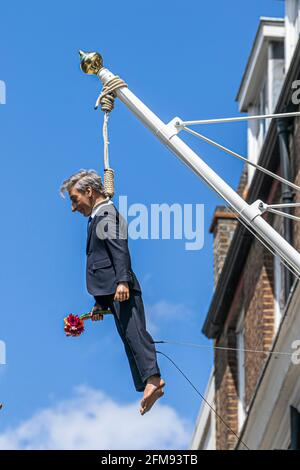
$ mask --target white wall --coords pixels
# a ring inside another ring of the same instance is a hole
[[[216,423],[215,414],[207,404],[203,401],[200,409],[190,447],[191,450],[216,450]],[[205,394],[205,398],[210,405],[215,409],[215,391],[214,370],[212,370]]]
[[[285,26],[286,30],[285,35],[286,35],[285,44],[285,70],[287,71],[293,56],[296,45],[298,40],[300,28],[300,0],[285,0]]]

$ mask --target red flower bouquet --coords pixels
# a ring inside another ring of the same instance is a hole
[[[64,318],[64,329],[66,336],[77,336],[81,335],[84,330],[84,323],[82,318],[76,315],[70,314],[69,313],[68,317]]]
[[[64,319],[64,329],[66,336],[74,336],[72,337],[80,336],[84,331],[84,321],[88,319],[92,319],[93,314],[90,312],[80,316],[72,314],[70,314],[65,318]],[[108,309],[101,309],[94,311],[94,314],[100,314],[102,315],[111,313],[112,312]]]

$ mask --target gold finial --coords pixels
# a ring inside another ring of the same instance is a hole
[[[89,74],[93,74],[97,75],[103,66],[103,61],[102,57],[99,53],[95,52],[84,52],[81,50],[79,50],[80,60],[80,66],[83,72]]]

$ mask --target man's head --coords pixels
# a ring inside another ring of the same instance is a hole
[[[60,189],[60,193],[62,197],[65,197],[64,193],[68,190],[72,205],[72,211],[74,212],[78,211],[86,217],[90,215],[95,204],[106,198],[105,191],[102,182],[101,177],[97,174],[95,170],[81,170],[64,181]]]

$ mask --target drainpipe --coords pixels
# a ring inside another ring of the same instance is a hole
[[[290,407],[290,413],[291,433],[291,437],[290,450],[299,450],[300,448],[300,415],[298,411],[295,407],[291,406]]]
[[[282,176],[285,180],[291,181],[291,168],[289,150],[289,138],[291,131],[291,124],[288,119],[279,119],[277,122],[277,131],[279,140],[280,160]],[[283,218],[284,230],[283,236],[292,246],[293,238],[293,225],[291,219],[285,217]],[[282,183],[281,188],[281,203],[290,203],[294,202],[294,195],[290,187]],[[289,270],[285,269],[284,282],[285,286],[284,291],[285,302],[287,300],[292,286],[293,276]],[[290,207],[283,210],[287,213],[291,212]]]

